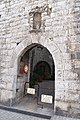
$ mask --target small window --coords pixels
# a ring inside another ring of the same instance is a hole
[[[39,12],[35,13],[34,12],[33,19],[33,29],[40,29],[41,25],[41,13],[37,13]]]

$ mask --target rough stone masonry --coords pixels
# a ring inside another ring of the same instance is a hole
[[[71,115],[69,116],[79,117],[80,119],[80,0],[0,0],[0,102],[3,103],[11,105],[13,100],[16,99],[17,75],[18,60],[21,55],[28,49],[28,46],[32,47],[32,44],[39,44],[47,48],[52,55],[54,60],[55,66],[55,94],[54,111],[56,114]]]

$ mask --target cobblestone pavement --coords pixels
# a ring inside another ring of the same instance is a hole
[[[49,119],[35,117],[31,116],[18,113],[16,113],[8,111],[2,110],[0,108],[0,120],[47,120]],[[80,120],[80,119],[68,118],[60,116],[58,116],[54,115],[50,120]]]

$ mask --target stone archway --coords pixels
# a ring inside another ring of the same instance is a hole
[[[63,81],[63,65],[64,67],[63,63],[64,65],[63,60],[62,53],[56,43],[55,44],[53,40],[52,42],[49,38],[45,38],[44,36],[40,37],[40,38],[39,40],[36,36],[35,38],[29,35],[26,40],[22,41],[16,48],[13,53],[11,61],[11,67],[13,70],[13,95],[15,99],[16,95],[16,88],[17,74],[17,68],[18,58],[24,54],[25,52],[26,51],[30,49],[36,45],[36,43],[37,43],[47,48],[51,54],[53,58],[55,66],[55,101],[54,106],[56,109],[56,103],[58,95],[58,91],[57,82],[62,79]]]

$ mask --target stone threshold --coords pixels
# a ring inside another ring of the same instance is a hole
[[[0,104],[0,109],[8,111],[22,114],[27,115],[33,116],[36,117],[47,119],[51,119],[52,116],[49,116],[36,113],[25,111],[18,109],[16,109],[14,108],[1,105]]]

